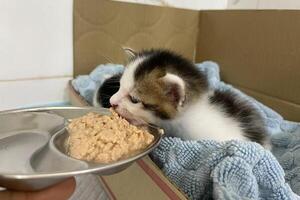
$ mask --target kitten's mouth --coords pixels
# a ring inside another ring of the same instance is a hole
[[[126,113],[118,111],[118,109],[115,109],[115,110],[118,114],[120,116],[126,120],[131,124],[137,126],[139,126],[147,124],[144,120],[133,118],[131,114],[127,112]]]

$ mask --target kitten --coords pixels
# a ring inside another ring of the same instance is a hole
[[[167,50],[156,49],[158,50],[147,50],[136,53],[130,50],[131,58],[120,80],[120,89],[110,99],[110,103],[120,115],[127,119],[131,123],[137,125],[148,123],[154,124],[163,128],[167,135],[179,137],[186,140],[192,140],[209,139],[219,141],[224,141],[234,139],[248,141],[253,141],[268,147],[268,139],[262,118],[258,112],[246,101],[229,91],[209,90],[207,77],[197,69],[195,65],[181,56]]]

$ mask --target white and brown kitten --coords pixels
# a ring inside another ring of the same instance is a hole
[[[110,103],[118,113],[132,123],[137,125],[147,123],[154,124],[163,128],[167,135],[179,137],[188,140],[192,140],[209,139],[219,141],[224,141],[234,139],[248,141],[253,141],[268,147],[268,140],[262,118],[259,114],[247,101],[242,99],[230,91],[209,90],[207,77],[202,73],[189,61],[181,56],[167,50],[155,49],[135,53],[131,51],[132,56],[122,76],[116,76],[110,79],[115,84],[116,80],[120,80],[120,88],[110,99]],[[102,87],[102,92],[108,89],[109,85]]]

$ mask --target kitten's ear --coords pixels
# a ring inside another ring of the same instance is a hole
[[[132,49],[127,47],[123,47],[121,48],[125,51],[126,55],[130,58],[129,59],[133,58],[137,56],[137,53]]]
[[[178,76],[173,74],[168,73],[163,77],[161,79],[163,82],[164,91],[167,96],[176,107],[178,106],[182,106],[185,99],[185,85],[183,79]]]

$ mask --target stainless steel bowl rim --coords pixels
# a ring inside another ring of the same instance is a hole
[[[73,176],[82,174],[99,172],[100,171],[110,168],[112,168],[127,164],[129,164],[151,152],[152,150],[158,146],[162,138],[163,129],[160,129],[161,135],[156,142],[151,145],[144,151],[134,156],[115,162],[107,164],[95,163],[93,164],[100,164],[103,166],[97,166],[86,169],[72,171],[64,172],[49,173],[31,174],[0,174],[0,177],[4,178],[17,179],[35,179],[60,177],[61,178]],[[40,107],[24,109],[16,109],[10,110],[0,111],[0,115],[5,114],[11,113],[28,112],[46,112],[51,113],[51,110],[73,109],[98,109],[94,107],[77,107],[71,106],[69,107]],[[56,132],[63,130],[61,129]]]

